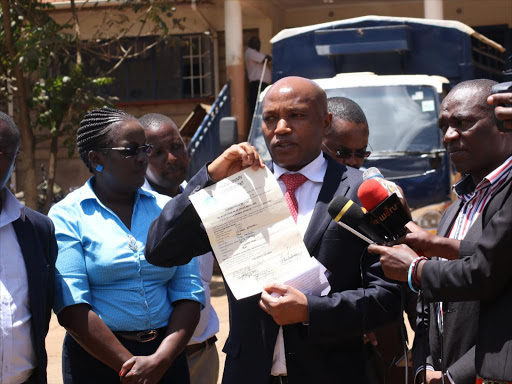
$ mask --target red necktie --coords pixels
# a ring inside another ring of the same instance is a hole
[[[280,177],[286,187],[286,191],[284,196],[287,203],[292,216],[295,222],[297,222],[298,208],[298,202],[295,196],[295,190],[308,180],[305,176],[299,173],[295,173],[293,174],[284,174]]]

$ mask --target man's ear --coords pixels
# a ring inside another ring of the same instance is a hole
[[[328,112],[324,119],[323,133],[324,137],[330,132],[332,123],[332,113]]]

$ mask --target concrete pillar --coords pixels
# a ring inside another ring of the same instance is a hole
[[[225,22],[225,41],[227,78],[231,80],[231,105],[232,115],[237,118],[239,136],[239,140],[245,140],[247,137],[247,108],[245,82],[243,41],[242,24],[242,15],[241,4],[239,0],[224,0]]]
[[[433,19],[438,19],[442,20],[444,18],[443,15],[443,0],[424,0],[424,18]]]

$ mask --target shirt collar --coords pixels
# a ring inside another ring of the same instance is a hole
[[[152,191],[153,192],[158,193],[151,185],[147,179],[146,177],[145,180],[145,181],[142,187],[144,189],[148,191]],[[186,187],[187,183],[186,181],[183,181],[178,188],[180,194],[181,193],[182,193]]]
[[[296,172],[293,172],[281,167],[274,163],[274,175],[277,181],[281,176],[282,174],[289,173],[299,173],[305,176],[309,180],[313,182],[323,182],[323,180],[327,166],[327,162],[321,151],[320,154],[311,162]]]
[[[465,199],[476,191],[483,189],[487,186],[495,184],[497,181],[501,180],[509,174],[512,169],[512,155],[504,161],[504,162],[482,179],[478,185],[475,184],[470,174],[466,175],[458,182],[453,186],[453,190],[459,199]]]
[[[492,185],[502,178],[502,176],[508,175],[508,174],[512,168],[512,156],[508,157],[503,163],[494,170],[487,175],[484,179],[485,180]]]
[[[151,185],[147,179],[146,177],[143,185],[142,188],[146,190],[156,192]]]
[[[475,190],[476,186],[471,175],[467,174],[468,175],[464,175],[462,179],[452,186],[454,192],[459,199],[464,199],[462,198],[466,195],[472,194]]]
[[[4,227],[4,226],[13,222],[20,218],[23,220],[25,219],[25,208],[16,198],[8,188],[4,188],[0,193],[3,202],[2,206],[2,210],[0,214],[0,227]]]
[[[92,186],[92,183],[95,177],[95,175],[88,180],[84,186],[81,191],[80,200],[79,198],[80,203],[84,202],[86,200],[95,200],[99,202],[100,202],[95,193]],[[137,191],[137,195],[136,200],[136,202],[141,195],[150,197],[154,199],[156,199],[156,197],[150,192],[141,188],[140,187]]]

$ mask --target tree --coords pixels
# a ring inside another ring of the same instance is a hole
[[[71,156],[75,148],[74,138],[78,124],[86,111],[94,107],[111,105],[115,98],[101,96],[103,90],[113,82],[116,70],[128,59],[142,55],[159,44],[170,41],[172,28],[181,26],[181,20],[173,17],[175,0],[127,0],[118,5],[113,5],[116,16],[105,20],[106,25],[116,24],[118,33],[114,36],[102,36],[102,30],[98,30],[94,39],[83,41],[80,33],[79,14],[87,2],[77,8],[74,1],[70,1],[71,19],[63,24],[58,24],[48,15],[53,5],[37,0],[0,0],[0,17],[3,27],[0,31],[0,100],[14,102],[16,112],[15,116],[20,129],[22,150],[18,167],[22,171],[26,206],[47,212],[52,204],[57,162],[58,145],[65,144]],[[43,140],[50,140],[48,173],[45,188],[45,199],[38,204],[37,179],[35,149]],[[150,24],[152,35],[158,36],[152,43],[137,51],[127,47],[125,37],[129,35],[138,38]],[[84,65],[84,55],[90,61],[101,61],[105,64],[93,75],[88,74]],[[129,18],[124,15],[127,10],[136,18]]]

